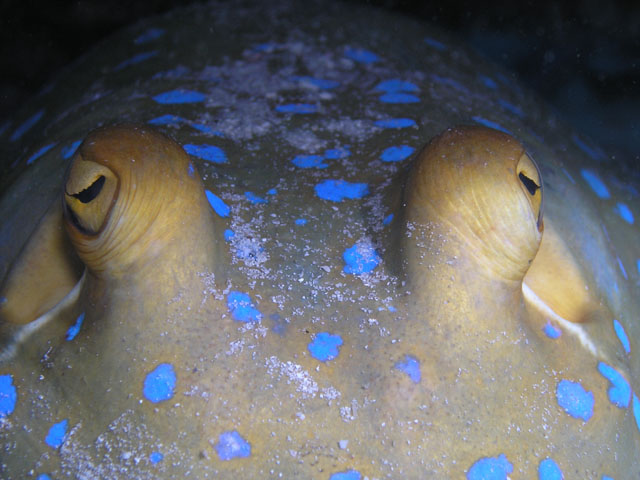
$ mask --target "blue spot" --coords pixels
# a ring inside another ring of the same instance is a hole
[[[324,162],[324,157],[317,155],[297,155],[291,162],[298,167],[303,168],[318,168],[323,169],[328,167],[328,164]]]
[[[402,145],[400,146],[393,146],[385,149],[381,156],[381,160],[384,162],[396,162],[401,161],[407,158],[412,155],[415,150],[414,148],[406,145]]]
[[[192,122],[188,122],[191,127],[201,132],[206,134],[213,135],[221,137],[225,137],[223,133],[212,128],[206,125]]]
[[[385,226],[389,225],[392,221],[394,217],[394,213],[387,215],[383,221],[383,225]]]
[[[166,114],[155,118],[148,121],[147,123],[154,125],[175,125],[180,123],[187,122],[187,120],[181,117],[174,115],[170,114]]]
[[[419,88],[414,84],[410,82],[397,79],[390,79],[392,80],[387,80],[380,83],[374,88],[378,91],[381,91],[389,93],[396,92],[418,92]]]
[[[317,196],[323,199],[332,201],[339,202],[346,198],[349,199],[355,199],[365,197],[369,192],[367,183],[353,183],[342,180],[329,179],[321,182],[314,187]]]
[[[295,220],[295,224],[297,225],[301,225],[301,226],[306,224],[307,222],[307,220],[303,218],[299,218]]]
[[[82,142],[81,140],[77,140],[72,143],[72,144],[68,146],[63,148],[61,152],[63,159],[68,159],[75,154],[76,151]]]
[[[233,230],[229,229],[225,229],[224,234],[224,238],[226,241],[230,241],[235,235],[235,231],[234,233]]]
[[[507,480],[507,475],[513,471],[513,465],[508,460],[504,454],[501,454],[497,457],[488,457],[482,458],[474,463],[467,473],[467,480]]]
[[[41,148],[28,158],[27,162],[27,165],[31,165],[32,163],[43,155],[50,150],[56,145],[56,142],[49,144]]]
[[[381,260],[373,245],[369,242],[358,242],[351,247],[346,249],[343,254],[343,259],[346,264],[343,268],[343,271],[348,274],[358,274],[369,273],[377,267]]]
[[[603,475],[601,480],[616,480],[612,477],[608,477],[610,476]]]
[[[66,434],[68,423],[67,419],[55,424],[51,426],[45,439],[45,442],[51,447],[55,449],[60,447],[63,444]]]
[[[308,348],[312,356],[318,360],[325,362],[336,358],[339,353],[338,347],[342,345],[343,341],[340,335],[333,335],[327,332],[322,332],[317,334],[312,342],[308,344]]]
[[[360,63],[367,64],[373,63],[379,60],[379,56],[370,51],[364,49],[358,48],[347,47],[345,50],[345,56],[355,61]]]
[[[189,177],[193,177],[195,173],[195,168],[191,162],[190,161],[188,165],[187,172]]]
[[[484,85],[488,88],[492,89],[496,89],[497,87],[497,83],[491,78],[487,76],[480,76],[480,79]]]
[[[634,222],[634,218],[633,214],[627,205],[619,202],[614,209],[619,216],[629,224],[633,224]]]
[[[620,408],[626,408],[629,404],[632,392],[629,384],[625,378],[615,369],[608,365],[602,362],[599,362],[598,367],[599,372],[608,380],[610,381],[612,385],[608,391],[609,400],[615,405]]]
[[[518,107],[505,100],[501,99],[498,99],[499,106],[500,105],[506,110],[521,118],[525,116],[524,112]]]
[[[413,126],[416,126],[416,122],[414,120],[407,118],[392,118],[390,119],[379,120],[375,122],[375,125],[384,128],[397,128],[395,129],[405,128]]]
[[[307,76],[297,76],[292,78],[295,81],[301,82],[302,84],[306,84],[324,90],[333,89],[340,85],[340,83],[336,81]]]
[[[361,478],[361,473],[355,470],[347,470],[347,471],[335,473],[330,476],[330,480],[360,480]]]
[[[325,150],[324,157],[326,159],[339,159],[346,158],[351,155],[351,153],[349,149],[345,147],[346,148],[341,148],[329,149]]]
[[[275,111],[282,113],[305,114],[310,114],[317,113],[318,109],[317,105],[313,104],[298,103],[296,104],[291,104],[279,105],[275,107]]]
[[[135,64],[140,63],[148,59],[153,57],[158,54],[158,51],[154,51],[144,52],[138,54],[133,57],[126,60],[117,65],[114,69],[114,71],[118,71]]]
[[[265,199],[256,195],[252,192],[248,191],[245,192],[245,197],[253,204],[265,204],[269,202]]]
[[[153,451],[149,456],[149,460],[152,464],[156,464],[163,460],[164,456],[161,452]]]
[[[276,47],[277,45],[273,43],[267,42],[265,43],[260,44],[253,46],[253,50],[257,52],[264,52],[269,53],[273,51]]]
[[[152,97],[157,103],[166,104],[178,104],[202,102],[206,99],[206,96],[202,93],[194,91],[178,89],[176,90],[168,91]]]
[[[553,325],[549,322],[547,322],[547,323],[543,328],[544,333],[550,338],[555,339],[559,338],[560,337],[562,333],[561,329]]]
[[[562,168],[563,173],[564,173],[571,182],[573,184],[575,184],[576,183],[574,179],[570,173],[564,168]]]
[[[585,422],[589,420],[593,414],[594,400],[593,393],[585,390],[579,383],[563,379],[558,383],[556,391],[556,396],[558,404],[570,415],[575,418],[580,418]]]
[[[66,340],[69,341],[73,340],[76,337],[80,330],[84,319],[85,318],[85,314],[83,311],[77,318],[75,324],[70,327],[69,328],[66,333]]]
[[[230,212],[230,207],[221,199],[210,191],[206,190],[205,192],[207,199],[214,210],[220,216],[224,218],[229,216]]]
[[[554,460],[550,458],[546,458],[540,462],[538,470],[538,474],[539,480],[563,480],[563,475],[561,470]]]
[[[467,90],[462,84],[453,79],[433,74],[430,78],[435,82],[439,84],[447,86],[460,91],[466,92]]]
[[[475,116],[471,119],[475,121],[475,122],[487,127],[495,129],[507,134],[512,135],[512,133],[508,130],[497,123],[483,118],[479,116]]]
[[[396,363],[394,367],[400,370],[407,374],[414,383],[419,383],[421,379],[420,363],[418,359],[410,355],[405,355],[405,361]]]
[[[637,259],[636,264],[637,270],[640,275],[640,259]]]
[[[51,477],[47,474],[40,474],[39,476],[38,474],[37,480],[51,480]]]
[[[640,400],[636,394],[634,392],[633,397],[633,411],[636,423],[636,425],[640,433]]]
[[[10,141],[15,141],[19,139],[31,128],[42,118],[44,114],[44,110],[40,110],[29,118],[16,129],[10,137]]]
[[[7,417],[14,411],[17,400],[17,392],[15,387],[12,382],[12,376],[7,374],[3,375],[0,375],[0,419]]]
[[[424,42],[431,47],[437,50],[442,51],[446,50],[446,45],[439,41],[429,37],[424,37]]]
[[[174,395],[174,391],[176,384],[176,377],[173,365],[166,363],[160,363],[155,369],[148,373],[144,381],[143,392],[145,398],[153,403],[157,403],[171,399]]]
[[[208,161],[218,164],[226,163],[227,159],[226,155],[223,150],[218,147],[212,145],[204,144],[200,145],[186,144],[183,147],[185,151],[189,154]]]
[[[157,39],[165,34],[165,30],[160,28],[150,28],[134,39],[134,44],[140,44],[148,42]]]
[[[619,257],[615,257],[617,258],[617,262],[622,274],[626,281],[628,278],[625,267],[624,266],[621,259]]]
[[[224,432],[219,436],[219,440],[215,447],[218,455],[222,461],[227,461],[236,458],[245,458],[250,456],[251,452],[251,446],[236,430]]]
[[[622,324],[616,319],[614,319],[613,324],[615,332],[619,339],[626,353],[630,353],[630,343],[628,337],[624,328]]]
[[[277,194],[277,190],[276,188],[272,188],[267,191],[268,196],[269,195],[273,195]]]
[[[379,99],[384,103],[401,104],[417,103],[420,102],[419,97],[411,94],[399,92],[392,92],[381,95]]]
[[[595,160],[603,160],[602,154],[595,149],[589,146],[574,134],[572,137],[573,142],[577,146],[590,157]]]
[[[599,198],[604,199],[610,198],[610,194],[606,186],[602,180],[593,172],[585,169],[581,169],[581,174],[584,179]]]
[[[249,295],[245,293],[237,291],[231,291],[227,297],[227,305],[234,319],[234,320],[247,323],[252,322],[260,322],[262,315],[255,307]]]

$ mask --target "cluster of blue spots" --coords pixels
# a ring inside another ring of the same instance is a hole
[[[628,281],[628,277],[626,271],[626,270],[621,259],[618,257],[616,257],[618,265],[622,274],[626,281],[627,279]]]
[[[554,460],[550,458],[546,458],[540,462],[538,470],[538,474],[539,480],[563,480],[563,474],[561,470],[557,464]]]
[[[493,89],[497,89],[497,83],[491,78],[487,76],[481,75],[480,77],[480,81],[488,88]]]
[[[416,122],[414,120],[407,118],[392,118],[388,119],[380,120],[374,122],[376,126],[383,128],[393,128],[397,129],[411,127],[416,126]]]
[[[78,141],[75,141],[70,145],[62,149],[61,152],[63,159],[68,159],[75,154],[76,151],[82,142],[81,140],[76,140]]]
[[[134,43],[139,45],[157,39],[165,34],[165,30],[160,28],[150,28],[134,39]]]
[[[224,239],[227,241],[231,241],[231,239],[235,236],[235,232],[233,230],[229,229],[225,229],[224,234]]]
[[[316,168],[323,169],[328,167],[324,157],[319,155],[297,155],[292,161],[293,164],[300,168]]]
[[[499,124],[493,121],[491,121],[479,116],[474,116],[473,115],[472,120],[482,125],[502,132],[511,135],[513,134],[510,131],[503,127]]]
[[[312,342],[308,344],[308,348],[312,356],[318,360],[324,362],[335,359],[339,353],[338,347],[342,345],[343,341],[340,335],[333,335],[327,332],[322,332],[317,334]]]
[[[623,203],[620,202],[616,204],[615,209],[616,213],[624,220],[629,224],[633,224],[634,222],[634,218],[633,214],[627,205]]]
[[[208,161],[218,164],[227,163],[227,157],[223,150],[216,146],[207,144],[196,145],[192,144],[185,144],[183,147],[185,151],[189,154]]]
[[[316,195],[322,199],[339,202],[346,198],[347,199],[357,199],[366,196],[369,192],[368,185],[365,183],[354,183],[343,180],[328,179],[317,184],[314,188]]]
[[[385,226],[389,225],[393,220],[394,216],[393,212],[385,217],[382,223]]]
[[[601,179],[593,172],[589,170],[585,169],[581,169],[581,174],[583,178],[600,199],[606,199],[610,198],[610,194],[607,187]]]
[[[231,291],[227,297],[227,305],[234,319],[234,320],[247,323],[250,322],[260,322],[262,316],[261,312],[256,309],[249,295],[245,293],[237,291]]]
[[[556,396],[558,404],[570,415],[575,418],[579,418],[586,422],[593,416],[594,398],[593,393],[584,389],[580,383],[563,379],[558,383],[556,391]]]
[[[216,452],[221,460],[226,461],[236,458],[245,458],[250,456],[251,452],[251,446],[236,430],[224,432],[220,434],[218,443],[216,445]]]
[[[407,374],[414,383],[419,383],[421,379],[420,363],[418,359],[410,355],[405,355],[405,359],[404,362],[399,362],[395,364],[395,368],[400,370]]]
[[[549,322],[543,327],[543,331],[549,338],[556,339],[560,337],[562,333],[562,330]]]
[[[347,470],[347,471],[335,473],[330,476],[330,480],[359,480],[363,477],[361,477],[361,473],[355,470]]]
[[[224,218],[229,216],[230,212],[230,207],[220,198],[209,190],[204,190],[208,201],[216,213],[220,216]]]
[[[343,267],[343,271],[348,274],[355,274],[357,275],[372,272],[379,264],[381,259],[372,244],[368,242],[358,242],[351,247],[346,249],[343,254],[343,259],[345,262],[345,266]]]
[[[42,118],[44,114],[44,110],[41,110],[36,113],[30,117],[18,127],[15,130],[10,137],[10,141],[16,141],[19,139],[31,128]]]
[[[603,156],[600,152],[593,148],[589,146],[574,134],[572,137],[573,143],[590,157],[595,160],[602,160]]]
[[[372,52],[365,49],[359,48],[347,47],[345,50],[345,56],[350,59],[360,63],[366,64],[370,64],[375,62],[379,60],[378,55]]]
[[[614,319],[613,324],[614,330],[622,345],[626,353],[630,353],[630,343],[628,337],[624,328],[622,324],[616,319]]]
[[[293,76],[292,80],[318,88],[324,90],[333,89],[340,85],[340,83],[336,81],[325,79],[308,76]]]
[[[177,104],[192,103],[203,102],[206,98],[205,94],[195,91],[179,89],[165,92],[152,97],[155,102],[162,104]]]
[[[439,41],[429,37],[424,37],[424,42],[429,46],[437,50],[442,51],[446,50],[446,45]]]
[[[46,444],[55,449],[59,448],[63,444],[67,431],[68,421],[69,420],[65,419],[51,426],[45,439]]]
[[[42,156],[50,150],[56,145],[55,141],[54,143],[49,144],[42,147],[28,158],[26,164],[30,165],[36,160]]]
[[[157,403],[171,399],[173,397],[176,384],[176,375],[173,365],[166,363],[161,363],[153,370],[146,375],[143,386],[143,393],[145,398],[153,403]]]
[[[612,384],[608,391],[609,400],[615,405],[620,408],[624,408],[628,407],[631,397],[631,389],[629,384],[626,380],[617,370],[602,362],[599,362],[598,367],[599,372]]]
[[[633,397],[633,410],[634,416],[638,430],[640,431],[640,400],[636,394],[634,392]]]
[[[299,218],[295,220],[295,224],[298,225],[302,226],[307,224],[307,220],[303,218]]]
[[[384,162],[398,162],[403,160],[407,158],[412,155],[415,150],[414,148],[406,145],[400,145],[402,146],[397,146],[387,147],[381,155],[381,160]]]
[[[279,105],[275,107],[276,111],[281,113],[304,114],[310,114],[317,113],[318,109],[317,105],[313,104],[299,103],[289,104]]]
[[[250,191],[246,191],[245,193],[245,197],[253,204],[265,204],[269,202],[264,198],[257,195]]]
[[[129,66],[137,64],[142,62],[157,55],[159,51],[155,50],[154,51],[144,52],[138,54],[122,62],[115,67],[113,71],[118,71],[123,69]]]
[[[482,458],[474,463],[467,473],[467,480],[507,480],[507,475],[513,471],[513,465],[508,460],[504,454],[501,454],[497,457],[488,457]]]
[[[66,340],[69,341],[73,340],[76,337],[80,330],[84,319],[85,317],[85,313],[83,312],[78,316],[74,325],[70,326],[66,333]]]
[[[161,452],[154,451],[149,455],[149,459],[150,463],[155,464],[156,464],[163,460],[164,456]]]
[[[212,128],[206,125],[190,121],[182,117],[171,114],[166,114],[152,119],[147,122],[152,125],[167,125],[176,126],[182,123],[186,124],[195,129],[201,132],[209,135],[213,135],[223,137],[223,133]]]
[[[15,387],[12,382],[12,375],[4,374],[6,375],[0,375],[0,419],[9,416],[14,411],[17,400],[17,392]]]

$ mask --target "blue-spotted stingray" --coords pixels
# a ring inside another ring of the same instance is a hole
[[[638,190],[627,171],[555,117],[543,103],[508,76],[444,34],[422,24],[371,9],[310,2],[281,3],[265,14],[258,2],[193,7],[138,24],[108,40],[62,74],[0,131],[3,156],[0,239],[0,472],[1,478],[316,478],[329,480],[442,478],[491,479],[631,479],[640,477],[640,366]]]

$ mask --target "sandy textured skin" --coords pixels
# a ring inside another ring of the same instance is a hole
[[[259,2],[193,7],[131,28],[89,54],[1,129],[0,270],[6,301],[0,309],[0,474],[1,478],[315,478],[335,480],[398,478],[555,478],[543,469],[557,467],[566,478],[631,479],[640,476],[639,311],[638,187],[630,174],[553,116],[544,105],[495,68],[440,33],[387,13],[313,1],[280,3],[266,14]],[[6,316],[9,304],[24,306]]]

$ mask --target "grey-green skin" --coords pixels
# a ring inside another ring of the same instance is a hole
[[[476,460],[505,453],[513,466],[512,478],[534,478],[541,460],[552,456],[567,478],[638,478],[640,438],[632,408],[615,408],[607,399],[608,382],[596,371],[597,361],[568,333],[553,343],[539,332],[545,320],[538,316],[530,330],[503,327],[529,345],[520,358],[462,355],[458,365],[445,352],[476,348],[459,328],[447,345],[432,327],[451,313],[417,311],[397,260],[396,239],[405,234],[401,220],[403,185],[412,160],[384,163],[379,157],[389,146],[408,145],[417,149],[449,125],[478,123],[478,116],[501,125],[521,141],[540,167],[545,187],[544,214],[561,232],[611,316],[583,327],[635,390],[640,390],[638,271],[638,229],[621,218],[613,208],[622,201],[640,216],[636,187],[616,180],[606,157],[592,158],[577,144],[581,141],[536,98],[466,48],[422,24],[375,10],[304,2],[263,11],[259,3],[232,7],[215,5],[184,10],[142,23],[110,39],[64,73],[17,116],[0,137],[4,159],[3,196],[0,206],[0,273],[3,277],[42,215],[60,192],[67,163],[61,151],[99,125],[121,122],[145,122],[169,113],[220,132],[222,136],[206,134],[185,123],[158,128],[182,144],[213,144],[224,150],[229,161],[217,165],[192,156],[206,186],[232,207],[229,219],[216,218],[220,236],[226,227],[236,232],[221,262],[226,278],[215,283],[206,272],[192,272],[186,294],[183,285],[168,285],[169,298],[142,287],[144,299],[123,291],[83,297],[18,345],[16,354],[0,366],[0,375],[11,375],[18,394],[15,410],[1,422],[1,472],[4,479],[47,473],[53,478],[184,478],[323,478],[352,469],[369,478],[462,478]],[[555,386],[562,377],[580,381],[597,396],[593,418],[587,423],[569,416],[556,402]],[[178,382],[172,399],[153,405],[142,396],[145,374],[164,361],[174,364]],[[383,261],[370,275],[344,274],[343,250],[362,240],[371,240]],[[313,186],[328,177],[369,184],[369,195],[336,203],[317,198]],[[249,293],[263,320],[256,325],[233,322],[224,299],[230,289]],[[390,78],[411,82],[419,88],[417,103],[387,104],[375,86]],[[251,456],[223,461],[215,449],[220,433],[236,429],[251,445]],[[336,359],[321,363],[306,348],[318,332],[340,334],[344,342]],[[327,160],[327,169],[295,167],[292,158],[348,146],[350,156]],[[165,105],[151,97],[178,88],[205,93],[205,102]],[[407,353],[419,357],[424,382],[417,386],[395,366]],[[55,450],[43,442],[50,426],[66,418],[70,424],[63,445]],[[600,200],[582,178],[581,169],[598,172],[612,196]],[[360,63],[345,56],[346,47],[367,49],[380,57],[375,63]],[[291,103],[317,104],[317,114],[279,113],[274,107]],[[379,128],[374,121],[396,117],[412,118],[417,126],[400,129]],[[544,379],[510,398],[508,380],[526,378]],[[626,353],[613,332],[612,317],[620,321],[631,341],[631,354]],[[295,79],[294,75],[336,80],[340,86],[325,90]],[[64,334],[84,309],[90,311],[77,338],[66,342]],[[41,108],[45,112],[35,125],[16,139],[15,130]],[[164,28],[165,34],[137,45],[134,40],[151,28]],[[464,378],[464,371],[484,374],[476,392]],[[488,319],[484,341],[493,342],[501,332]],[[3,325],[3,346],[15,341],[17,329]],[[137,64],[123,63],[141,52],[158,52]],[[244,197],[247,190],[269,201],[254,205]],[[27,165],[36,151],[55,141],[54,147]],[[152,465],[148,455],[157,450],[165,455],[161,462]],[[473,335],[485,317],[465,313],[474,323]],[[499,404],[501,421],[490,422]],[[396,214],[389,226],[382,223],[389,213]]]

